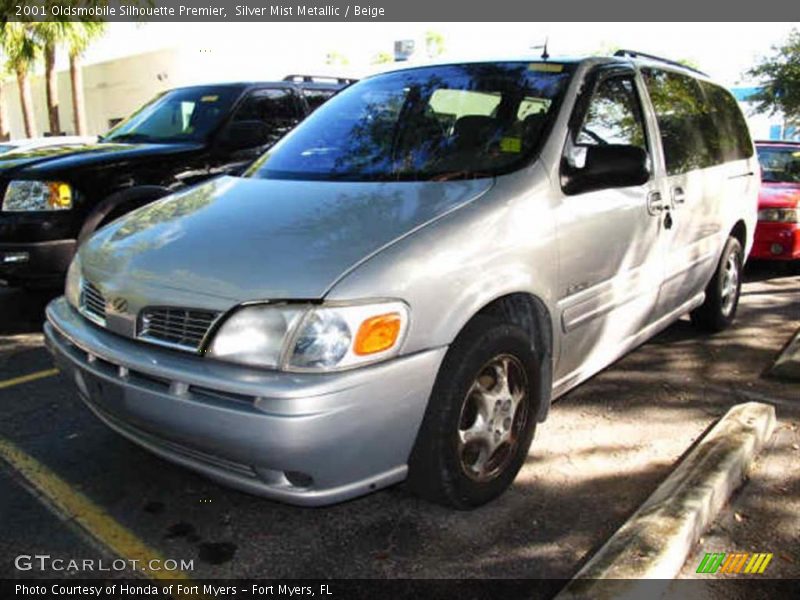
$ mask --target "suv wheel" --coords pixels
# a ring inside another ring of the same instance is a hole
[[[706,289],[705,303],[691,313],[692,323],[701,330],[711,332],[719,332],[730,326],[734,320],[738,306],[740,294],[743,259],[743,248],[737,239],[729,237],[724,248],[716,271]]]
[[[527,335],[521,328],[487,318],[477,318],[462,332],[448,351],[436,381],[422,425],[409,461],[409,488],[418,495],[433,502],[461,509],[477,507],[495,498],[510,486],[526,458],[535,431],[537,360]]]

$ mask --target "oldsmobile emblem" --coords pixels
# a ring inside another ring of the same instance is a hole
[[[121,314],[126,312],[128,308],[128,303],[126,299],[122,297],[116,297],[108,302],[108,309],[116,313]]]

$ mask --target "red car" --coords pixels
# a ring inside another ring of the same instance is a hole
[[[800,142],[767,141],[755,143],[762,172],[762,184],[759,197],[758,220],[753,248],[750,257],[757,259],[782,260],[800,260]]]

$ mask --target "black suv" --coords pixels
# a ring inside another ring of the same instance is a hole
[[[179,88],[164,92],[108,132],[95,145],[52,147],[28,152],[10,153],[0,158],[0,283],[29,287],[51,286],[60,283],[79,243],[98,228],[132,210],[178,190],[219,174],[236,175],[317,107],[353,80],[291,75],[281,82],[214,84]]]

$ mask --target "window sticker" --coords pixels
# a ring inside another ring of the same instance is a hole
[[[530,63],[527,70],[540,72],[559,73],[563,71],[564,65],[560,64],[552,63]]]
[[[201,102],[215,102],[219,99],[219,95],[207,95],[200,98]]]
[[[515,137],[503,137],[500,141],[500,149],[502,152],[513,153],[521,153],[522,147],[521,138]]]

